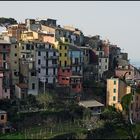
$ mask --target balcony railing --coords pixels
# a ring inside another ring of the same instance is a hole
[[[58,56],[47,56],[49,57],[45,56],[44,55],[44,59],[58,59]]]
[[[54,67],[58,67],[58,64],[51,64],[49,65],[41,65],[41,68],[47,68]]]

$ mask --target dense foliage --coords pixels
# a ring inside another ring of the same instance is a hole
[[[0,26],[5,27],[9,26],[7,25],[17,24],[17,22],[14,18],[10,18],[0,17]]]

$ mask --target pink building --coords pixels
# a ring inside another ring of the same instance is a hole
[[[8,98],[9,100],[10,96],[10,43],[4,40],[0,40],[0,99]]]
[[[54,34],[45,34],[41,37],[43,38],[43,42],[55,43],[53,42],[55,42],[55,39]]]
[[[72,75],[72,69],[71,71],[70,67],[65,67],[67,68],[59,68],[58,71],[58,81],[59,85],[70,85],[70,78]]]

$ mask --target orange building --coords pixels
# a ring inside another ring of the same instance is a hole
[[[70,82],[71,90],[73,93],[80,93],[82,90],[82,76],[71,76],[70,78]]]
[[[22,32],[27,30],[26,27],[26,25],[24,24],[17,24],[9,26],[8,26],[7,30],[8,32],[8,36],[13,37],[15,37],[17,40],[18,42],[21,38],[21,36]]]
[[[62,67],[64,68],[59,68],[58,71],[58,81],[59,85],[70,85],[70,78],[72,75],[72,69],[71,71],[70,67]]]

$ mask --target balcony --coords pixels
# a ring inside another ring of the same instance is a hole
[[[46,68],[44,69],[48,68],[51,68],[58,67],[58,64],[50,64],[48,65],[41,65],[41,68]]]
[[[58,59],[58,56],[44,56],[44,59]]]

